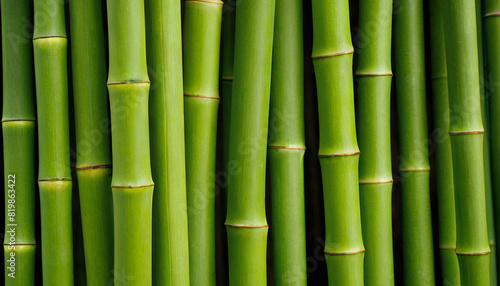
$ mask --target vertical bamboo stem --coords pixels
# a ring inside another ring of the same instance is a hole
[[[235,38],[234,77],[231,108],[231,122],[229,152],[229,162],[237,167],[237,171],[229,174],[228,197],[228,206],[226,222],[228,241],[229,265],[229,275],[230,285],[266,285],[266,254],[268,229],[265,208],[265,176],[270,87],[272,62],[272,46],[275,6],[275,0],[241,1],[237,8],[235,28]]]
[[[364,34],[363,40],[360,44],[356,74],[358,85],[357,127],[360,151],[359,183],[363,241],[366,249],[364,267],[364,285],[394,285],[394,276],[392,238],[392,181],[390,118],[390,104],[392,73],[391,66],[391,46],[392,0],[373,1],[369,0],[362,0],[359,4],[359,32]]]
[[[219,65],[221,22],[223,2],[217,0],[187,0],[185,4],[183,34],[185,131],[186,149],[186,167],[189,243],[189,259],[190,279],[191,285],[216,285],[215,260],[215,185],[213,180],[215,176],[217,121],[219,102]]]
[[[359,198],[358,171],[359,151],[356,138],[352,71],[353,49],[351,38],[349,20],[349,8],[347,0],[326,1],[322,0],[313,0],[312,4],[313,20],[313,51],[312,55],[316,78],[318,97],[320,140],[319,155],[323,181],[325,208],[326,236],[325,248],[329,285],[363,285],[363,269],[364,247],[362,239]]]
[[[270,173],[273,222],[272,228],[274,272],[275,285],[307,285],[307,279],[305,237],[304,172],[305,137],[304,124],[304,84],[302,0],[287,1],[283,0],[276,0],[276,6],[274,32],[270,109],[268,152]]]
[[[446,56],[448,75],[448,79],[450,115],[450,137],[452,150],[456,211],[457,237],[457,246],[456,250],[459,262],[461,281],[461,285],[490,285],[490,252],[488,241],[485,196],[485,188],[483,154],[483,127],[481,115],[479,78],[478,69],[477,35],[475,13],[475,4],[473,0],[446,0],[444,17]]]
[[[183,91],[181,14],[180,1],[158,0],[145,0],[146,10],[147,52],[150,77],[152,81],[151,96],[149,104],[150,108],[151,144],[153,181],[155,181],[155,192],[153,203],[153,285],[189,285],[189,254],[185,164],[184,106]]]
[[[29,39],[32,31],[26,27],[25,20],[32,21],[33,17],[33,1],[15,1],[1,0],[1,7],[3,86],[3,108],[2,121],[4,156],[5,209],[4,268],[5,274],[4,285],[35,285],[35,253],[36,249],[35,226],[35,185],[36,181],[35,166],[36,122],[34,92],[33,45]]]
[[[111,109],[113,165],[112,187],[113,197],[114,225],[114,278],[115,285],[152,285],[152,207],[153,185],[151,174],[149,146],[148,105],[149,80],[147,72],[144,9],[144,2],[140,0],[107,0],[109,39],[109,68],[108,87]]]
[[[105,85],[107,76],[105,50],[105,40],[102,9],[102,1],[98,0],[91,1],[70,1],[70,9],[73,80],[73,85],[76,125],[76,144],[77,156],[76,171],[78,180],[83,233],[84,239],[85,263],[88,285],[105,285],[113,280],[113,206],[111,187],[111,167],[110,144],[107,126],[108,122],[108,115],[107,92]]]

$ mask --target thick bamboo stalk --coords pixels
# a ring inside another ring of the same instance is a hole
[[[77,161],[75,166],[78,179],[80,203],[84,241],[85,263],[88,285],[105,285],[113,280],[113,205],[111,187],[111,167],[110,144],[108,128],[108,111],[106,81],[107,76],[105,50],[105,40],[102,9],[102,1],[98,0],[90,1],[70,1],[70,8],[73,80],[73,85],[75,112]]]
[[[363,36],[359,46],[358,63],[356,73],[358,85],[357,126],[360,152],[359,183],[363,241],[366,249],[364,267],[364,285],[394,285],[394,275],[392,237],[392,166],[391,162],[390,107],[392,73],[391,64],[392,1],[393,0],[362,0],[359,4],[359,31]]]
[[[313,0],[312,4],[313,26],[313,51],[312,55],[316,79],[318,98],[320,138],[319,151],[324,192],[326,232],[325,253],[328,270],[329,285],[363,285],[363,269],[364,247],[362,239],[360,214],[358,170],[359,152],[356,135],[354,106],[352,64],[353,56],[353,47],[351,41],[348,1],[344,0],[326,1],[322,0]]]
[[[406,285],[429,285],[434,284],[434,262],[430,202],[429,176],[430,170],[428,155],[425,68],[424,43],[424,22],[423,2],[418,0],[404,0],[399,2],[399,12],[394,15],[395,82],[397,99],[400,164],[399,168],[402,179],[403,238],[403,245],[405,280]]]
[[[486,84],[484,92],[485,99],[483,104],[490,108],[483,111],[483,116],[489,116],[489,124],[485,125],[486,132],[485,140],[490,140],[491,171],[493,175],[491,177],[493,204],[494,202],[494,225],[496,232],[496,237],[500,237],[500,176],[494,175],[500,173],[500,123],[497,116],[500,111],[500,91],[494,84],[500,82],[500,55],[497,54],[500,47],[500,0],[485,0],[484,3],[483,17],[485,62],[487,73],[482,82]],[[493,258],[496,248],[491,246],[492,238],[490,231],[489,232],[490,248],[492,252],[491,264],[497,264],[498,260],[494,261]],[[486,195],[487,207],[492,200],[488,193]],[[485,165],[485,175],[489,171]],[[489,217],[492,213],[487,209]],[[491,218],[488,222],[488,226],[490,226]],[[487,150],[484,151],[486,156]],[[499,271],[496,268],[495,272]]]
[[[473,0],[446,0],[444,18],[446,55],[448,78],[450,117],[450,137],[452,149],[453,171],[456,208],[457,244],[456,251],[459,261],[461,285],[490,285],[490,251],[488,241],[486,212],[483,152],[483,128],[480,101],[480,90],[478,66],[477,35],[475,13],[475,4]]]
[[[185,162],[184,108],[183,89],[181,16],[180,1],[154,0],[145,0],[146,10],[147,53],[149,71],[152,84],[149,106],[150,106],[151,146],[153,179],[155,183],[155,193],[153,201],[153,285],[189,285],[189,254]]]
[[[186,150],[186,172],[189,238],[189,259],[190,281],[191,285],[216,285],[215,242],[215,185],[213,179],[215,177],[217,121],[219,102],[219,63],[221,24],[223,3],[218,0],[189,0],[185,2],[183,33],[184,83],[185,130]]]
[[[3,86],[3,108],[2,121],[4,156],[5,223],[4,256],[5,286],[22,285],[35,285],[35,254],[36,248],[35,225],[35,186],[36,180],[35,165],[36,123],[34,89],[33,46],[29,40],[32,31],[25,26],[24,20],[33,21],[33,1],[15,1],[1,0],[1,7]]]
[[[114,221],[114,279],[115,285],[152,285],[152,210],[153,184],[150,163],[148,114],[149,80],[147,71],[144,8],[144,1],[138,0],[108,0],[107,4],[109,37],[109,68],[108,87],[111,109],[113,168],[112,184]]]
[[[238,171],[229,173],[228,202],[226,224],[228,239],[229,271],[230,285],[266,285],[266,260],[267,238],[268,229],[265,208],[265,182],[267,139],[272,59],[272,46],[275,6],[275,0],[240,1],[237,10],[235,27],[234,68],[234,78],[232,94],[229,154],[229,164],[233,164]]]
[[[287,1],[283,0],[276,0],[276,9],[275,16],[270,108],[268,152],[271,188],[273,223],[272,227],[274,276],[276,285],[307,285],[304,195],[304,165],[305,143],[304,116],[304,71],[302,5],[302,0]]]
[[[455,254],[456,244],[456,233],[455,200],[453,181],[453,167],[451,145],[449,131],[450,117],[448,91],[448,79],[447,75],[444,27],[444,9],[443,4],[444,0],[439,0],[434,2],[429,7],[430,15],[431,76],[433,97],[434,128],[433,139],[436,145],[436,174],[438,198],[439,242],[443,285],[460,285],[460,275],[457,255]]]
[[[72,182],[70,169],[68,96],[67,61],[67,44],[64,9],[64,3],[57,0],[35,0],[34,5],[34,14],[35,22],[33,39],[37,103],[39,148],[39,171],[38,180],[40,195],[43,285],[73,285],[73,251],[72,218]]]

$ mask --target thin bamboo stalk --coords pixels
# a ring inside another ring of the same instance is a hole
[[[436,146],[436,174],[438,198],[439,238],[439,244],[441,263],[443,285],[460,285],[460,274],[457,256],[455,252],[456,246],[456,229],[455,206],[455,199],[453,183],[453,167],[451,145],[449,132],[450,118],[448,90],[448,79],[447,75],[444,27],[444,14],[443,0],[439,0],[434,2],[429,6],[430,16],[431,76],[432,83],[433,101],[434,127],[436,131],[433,133]]]
[[[80,203],[84,241],[86,275],[88,285],[106,285],[113,279],[113,205],[111,187],[111,166],[110,145],[108,131],[108,111],[106,81],[107,76],[105,50],[105,40],[102,9],[102,1],[98,0],[91,1],[70,1],[70,11],[74,102],[75,107],[76,141],[77,158],[76,167],[79,189]]]
[[[445,0],[444,20],[446,55],[448,78],[450,117],[450,137],[452,149],[453,171],[456,208],[457,244],[456,251],[459,262],[461,285],[490,285],[490,251],[488,242],[485,194],[485,188],[483,154],[483,128],[480,101],[480,89],[478,67],[477,35],[475,13],[475,4],[473,0]]]
[[[147,55],[152,85],[150,103],[150,114],[149,118],[151,134],[151,146],[153,179],[155,183],[155,194],[153,200],[153,285],[189,285],[189,253],[185,161],[184,109],[183,88],[181,14],[180,1],[152,0],[145,1],[146,9]]]
[[[360,44],[356,74],[358,85],[357,126],[360,150],[359,181],[363,240],[366,250],[364,265],[364,285],[394,285],[394,275],[392,237],[392,177],[390,124],[391,86],[392,77],[391,60],[392,0],[361,0],[359,4],[359,33],[363,33],[363,40]]]
[[[268,153],[271,188],[273,223],[272,227],[274,276],[276,285],[303,285],[307,284],[304,190],[304,165],[305,143],[304,116],[304,71],[302,7],[302,0],[289,1],[285,0],[276,0],[274,32],[269,128]]]
[[[21,285],[35,285],[35,256],[36,248],[35,225],[35,187],[36,179],[35,166],[36,122],[34,91],[33,46],[31,42],[27,40],[31,35],[31,30],[26,31],[25,19],[33,20],[33,1],[15,1],[1,0],[1,18],[3,81],[3,108],[2,121],[4,156],[5,209],[4,268],[6,286]]]
[[[230,141],[229,148],[229,163],[235,165],[238,171],[229,173],[228,202],[226,224],[228,239],[229,271],[230,285],[266,285],[266,260],[267,238],[268,229],[265,208],[265,182],[267,139],[272,61],[272,46],[275,6],[275,0],[241,1],[237,8],[235,27],[234,79],[232,92]]]
[[[185,132],[186,148],[186,170],[189,240],[189,259],[190,279],[191,285],[216,285],[215,234],[215,185],[213,180],[215,176],[217,124],[217,119],[219,103],[219,64],[221,24],[223,3],[218,0],[187,0],[185,4],[183,34]]]
[[[500,0],[484,0],[483,15],[484,40],[485,64],[487,73],[482,82],[486,84],[484,92],[485,100],[483,100],[486,107],[483,111],[483,116],[489,116],[489,124],[485,125],[486,133],[485,141],[490,140],[491,171],[485,168],[485,174],[490,171],[494,174],[499,174],[500,170],[500,124],[497,119],[496,114],[500,113],[500,90],[493,85],[500,82],[500,57],[497,50],[500,49],[500,37],[498,36],[500,32]],[[487,206],[489,205],[489,201],[493,201],[495,212],[494,213],[494,225],[496,232],[496,237],[500,237],[500,206],[500,177],[495,175],[491,177],[493,200],[487,192],[486,196]],[[490,248],[492,252],[491,265],[496,264],[498,268],[498,259],[493,261],[493,254],[497,252],[495,247],[491,247],[492,237],[489,231]],[[491,229],[490,225],[491,219],[488,222],[488,229]],[[487,209],[489,217],[492,213]],[[496,267],[495,273],[499,270]],[[487,150],[484,151],[486,156]]]
[[[402,179],[403,240],[404,267],[405,271],[404,277],[406,285],[434,285],[434,262],[430,202],[429,176],[430,172],[427,143],[426,85],[425,80],[424,33],[424,21],[423,2],[418,0],[404,0],[399,3],[400,12],[394,14],[394,40],[395,68],[395,81],[397,100],[400,160],[399,168]]]
[[[113,169],[112,183],[114,222],[114,279],[115,285],[152,285],[152,211],[153,183],[151,173],[149,146],[148,101],[150,84],[147,72],[144,9],[144,1],[138,0],[108,0],[107,4],[109,37],[109,74],[107,86],[109,91],[112,135]]]
[[[72,218],[72,183],[70,167],[69,140],[68,90],[67,69],[67,44],[64,9],[64,3],[57,0],[35,0],[34,5],[34,16],[35,22],[33,39],[37,103],[39,146],[39,170],[38,181],[40,194],[43,285],[73,285],[73,251]]]
[[[362,239],[359,197],[358,164],[359,158],[359,152],[356,135],[354,106],[352,64],[353,54],[349,22],[349,8],[347,0],[326,1],[322,0],[313,0],[312,4],[313,26],[313,51],[312,55],[317,84],[320,137],[319,152],[324,192],[326,232],[325,253],[328,270],[329,285],[363,285],[363,271],[364,247]]]

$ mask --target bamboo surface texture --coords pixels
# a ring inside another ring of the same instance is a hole
[[[35,225],[35,186],[36,182],[35,163],[36,122],[34,85],[33,54],[33,45],[26,32],[23,20],[28,19],[32,22],[33,16],[33,1],[15,1],[1,0],[1,7],[3,86],[3,108],[2,121],[4,156],[5,223],[4,256],[5,286],[24,285],[35,285],[35,254],[36,248]]]
[[[189,240],[189,258],[190,280],[192,285],[216,286],[215,243],[215,184],[212,178],[215,178],[217,121],[219,102],[219,65],[220,43],[222,11],[223,4],[220,0],[204,1],[189,0],[185,2],[183,34],[184,82],[185,131],[186,149],[186,170]]]
[[[359,30],[363,37],[363,41],[359,43],[358,63],[356,73],[358,87],[357,112],[357,132],[359,140],[360,155],[359,176],[360,200],[363,240],[366,250],[364,264],[364,285],[394,285],[394,276],[392,234],[392,176],[390,131],[391,91],[392,72],[391,61],[392,0],[361,0],[359,4]]]
[[[144,1],[138,0],[107,0],[109,43],[109,74],[107,84],[109,92],[112,136],[113,168],[112,183],[114,222],[114,285],[152,285],[152,212],[153,184],[150,163],[148,114],[149,80],[147,70],[144,7]]]
[[[149,119],[151,131],[151,147],[153,179],[155,183],[155,191],[153,203],[153,285],[189,285],[189,255],[185,159],[184,109],[182,55],[181,10],[180,1],[145,0],[146,10],[147,53],[149,71],[152,84],[149,105],[150,110]]]
[[[355,124],[352,68],[353,48],[351,41],[349,18],[349,8],[347,0],[326,1],[322,0],[313,0],[312,4],[313,26],[313,49],[312,56],[314,67],[318,97],[319,129],[320,133],[319,152],[324,193],[326,230],[325,253],[328,270],[328,277],[329,285],[363,285],[363,271],[364,247],[362,237],[359,198],[358,171],[359,151],[357,143]]]
[[[456,252],[458,256],[460,271],[461,285],[490,285],[490,250],[488,241],[485,196],[485,188],[483,154],[483,140],[484,132],[481,114],[480,97],[480,90],[478,66],[477,35],[475,13],[475,4],[473,0],[463,0],[455,1],[446,0],[444,18],[446,55],[448,78],[450,117],[450,128],[449,132],[452,150],[453,172],[455,194],[457,237]]]
[[[304,200],[304,165],[305,143],[304,116],[304,71],[302,7],[302,0],[276,0],[276,6],[273,47],[273,61],[271,81],[271,96],[270,103],[268,153],[271,188],[271,206],[273,218],[272,232],[274,271],[274,279],[275,285],[307,285],[305,217]]]
[[[272,61],[272,46],[275,6],[275,0],[257,0],[253,1],[242,1],[237,6],[235,28],[234,67],[234,76],[231,107],[231,119],[229,139],[229,164],[236,166],[237,172],[229,172],[227,217],[225,222],[228,236],[229,276],[230,285],[266,285],[266,257],[268,228],[265,209],[265,186],[267,139]]]

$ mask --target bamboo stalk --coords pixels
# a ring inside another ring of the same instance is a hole
[[[360,43],[356,73],[358,85],[357,127],[359,140],[360,155],[359,176],[360,200],[363,240],[366,250],[364,268],[364,285],[394,285],[394,275],[392,237],[392,171],[391,158],[390,111],[391,83],[392,79],[391,58],[392,0],[384,0],[378,1],[364,0],[359,2],[359,32],[363,34],[364,41]]]
[[[36,122],[34,91],[33,44],[28,40],[31,36],[31,29],[26,30],[25,20],[32,21],[33,17],[33,1],[15,1],[1,0],[1,7],[3,86],[3,108],[2,121],[4,156],[5,212],[4,264],[5,277],[4,281],[6,286],[21,285],[35,285],[35,256],[36,248],[35,225],[35,187],[36,179],[35,166]]]
[[[302,0],[289,1],[283,0],[276,0],[274,32],[269,128],[268,153],[271,188],[273,223],[272,227],[274,275],[276,285],[303,285],[307,284],[304,195],[304,165],[305,143],[304,116],[304,71],[302,5]]]
[[[189,241],[189,257],[190,283],[194,285],[216,285],[215,242],[215,185],[212,179],[215,177],[217,121],[219,102],[219,64],[221,23],[223,2],[216,0],[190,0],[185,2],[183,34],[184,84],[185,129],[186,151],[186,171]]]
[[[450,117],[448,87],[448,81],[446,65],[446,56],[444,34],[444,14],[443,0],[435,1],[429,6],[430,14],[431,75],[433,98],[434,127],[437,132],[433,133],[436,146],[436,174],[438,198],[439,234],[439,245],[441,261],[442,277],[443,285],[460,285],[460,274],[457,256],[455,252],[456,246],[456,232],[455,199],[453,183],[453,167],[451,145],[449,131]]]
[[[312,4],[313,20],[313,51],[312,55],[315,73],[318,96],[318,106],[320,135],[319,156],[323,180],[326,230],[325,255],[328,268],[328,275],[329,285],[363,285],[363,268],[364,248],[362,238],[359,198],[358,171],[359,151],[356,138],[352,71],[353,49],[351,38],[349,22],[348,0],[325,1],[321,0],[314,0]]]
[[[105,51],[105,40],[102,9],[102,2],[98,0],[92,1],[70,1],[70,8],[73,80],[73,85],[75,112],[77,160],[76,167],[79,188],[85,256],[85,263],[88,285],[105,285],[113,280],[113,206],[111,187],[111,166],[110,145],[107,127],[108,121],[107,92],[105,83],[107,75]]]
[[[456,250],[459,262],[461,281],[462,285],[490,285],[490,251],[488,241],[486,212],[485,207],[485,188],[483,154],[483,127],[481,115],[479,74],[478,69],[477,34],[475,23],[475,4],[473,0],[447,1],[445,3],[444,23],[446,44],[446,56],[448,75],[448,79],[450,115],[454,120],[450,120],[450,137],[452,150],[456,211],[457,237],[457,246]]]
[[[155,183],[155,194],[153,200],[153,285],[189,285],[189,254],[185,164],[184,110],[182,64],[181,10],[179,1],[145,0],[146,11],[147,53],[150,76],[152,81],[149,118],[151,134],[151,146],[153,179]]]
[[[265,177],[270,85],[272,62],[272,45],[275,5],[275,1],[257,0],[239,2],[235,23],[234,74],[231,109],[231,122],[229,152],[229,163],[237,167],[237,172],[229,172],[228,199],[228,205],[226,223],[228,239],[229,273],[230,285],[266,285],[266,254],[268,229],[265,208]]]
[[[500,47],[499,35],[500,31],[500,1],[496,0],[484,0],[483,18],[484,24],[485,62],[487,75],[482,82],[487,84],[484,91],[485,99],[483,105],[488,105],[483,110],[483,116],[489,116],[489,124],[485,124],[486,134],[485,141],[490,140],[491,170],[488,170],[485,164],[485,175],[490,171],[494,174],[499,174],[500,170],[500,125],[496,116],[500,111],[500,90],[493,85],[500,81],[500,57],[497,52]],[[495,209],[494,216],[494,227],[496,231],[496,237],[500,237],[500,197],[500,177],[493,175],[491,178],[493,201],[487,189],[486,198],[487,208],[492,200],[494,204],[493,209]],[[490,243],[490,248],[492,252],[491,265],[491,271],[497,274],[498,269],[493,266],[497,266],[498,260],[494,260],[493,255],[496,254],[496,247],[491,247],[492,239],[492,235],[490,231],[491,219],[488,222],[488,231]],[[488,207],[488,218],[492,215]],[[485,150],[486,157],[488,150]],[[490,110],[488,115],[488,106]]]
[[[34,5],[34,16],[35,22],[33,39],[37,103],[39,146],[39,169],[38,182],[40,193],[41,226],[43,285],[73,285],[73,258],[72,213],[72,183],[69,158],[69,128],[67,70],[67,44],[64,9],[64,3],[56,0],[35,0]]]
[[[151,174],[149,146],[148,105],[149,89],[150,85],[147,72],[144,9],[144,2],[140,0],[108,0],[107,4],[109,39],[109,75],[107,84],[109,93],[111,107],[113,167],[112,185],[114,220],[114,279],[115,285],[152,285],[152,211],[153,183]]]
[[[429,179],[430,169],[428,156],[427,139],[426,91],[425,76],[424,38],[424,23],[423,2],[416,0],[404,0],[399,3],[400,12],[394,14],[394,43],[395,65],[395,80],[397,100],[400,160],[400,173],[402,177],[403,240],[403,247],[405,274],[405,284],[410,285],[434,285],[434,265],[430,201]]]

